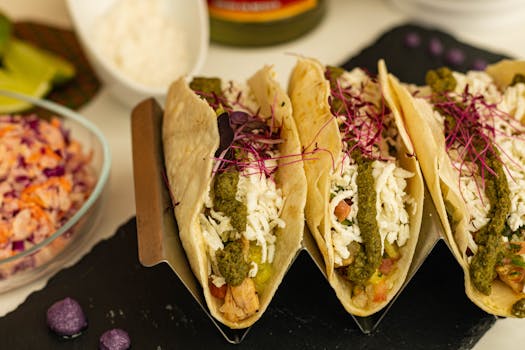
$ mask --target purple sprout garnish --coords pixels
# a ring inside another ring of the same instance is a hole
[[[218,119],[220,133],[225,132],[221,137],[220,147],[215,156],[217,162],[213,172],[223,172],[233,168],[246,174],[261,174],[268,178],[277,170],[277,166],[272,166],[267,162],[285,158],[283,156],[274,156],[277,146],[283,142],[280,136],[280,129],[275,124],[273,109],[270,117],[266,119],[256,111],[251,111],[240,102],[241,98],[240,92],[235,101],[227,101],[224,97],[213,94],[213,99],[209,99],[210,94],[195,91],[197,94],[204,98],[208,97],[208,102],[212,108],[217,109],[222,108],[224,111]],[[296,159],[284,164],[291,164],[297,161],[302,161],[301,154],[291,156]]]
[[[514,161],[494,142],[497,135],[505,135],[495,127],[496,121],[502,122],[506,129],[513,130],[512,137],[522,139],[520,123],[515,121],[506,113],[497,109],[497,105],[486,101],[483,95],[476,95],[469,93],[468,84],[460,96],[447,92],[439,95],[434,103],[436,108],[445,118],[445,140],[447,152],[456,152],[461,162],[454,165],[461,176],[467,176],[479,172],[481,183],[478,191],[485,189],[485,177],[489,174],[495,175],[495,171],[489,165],[488,157],[493,157],[503,163],[502,156]]]
[[[366,101],[365,90],[365,84],[361,84],[356,90],[356,86],[343,88],[337,80],[336,85],[332,87],[330,101],[332,114],[338,119],[340,131],[343,143],[348,145],[347,153],[349,157],[353,151],[358,149],[361,154],[367,158],[372,159],[382,159],[378,151],[378,145],[381,141],[386,122],[385,118],[390,112],[382,96],[382,102],[380,106],[376,106],[372,102]],[[370,77],[371,81],[376,78]]]

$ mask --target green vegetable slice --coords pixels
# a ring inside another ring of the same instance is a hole
[[[8,18],[4,14],[0,13],[0,57],[2,57],[5,53],[12,34],[12,24]]]
[[[51,85],[47,75],[43,74],[39,77],[37,76],[30,78],[20,74],[0,69],[0,89],[16,92],[39,98],[45,96],[51,89]],[[0,94],[0,113],[10,113],[19,112],[30,108],[33,106],[27,102],[2,96]]]
[[[29,43],[18,39],[12,38],[9,43],[4,56],[4,65],[7,69],[17,73],[38,79],[48,74],[52,84],[56,85],[64,83],[71,79],[75,74],[75,67],[70,63],[64,59],[52,53],[36,47]]]

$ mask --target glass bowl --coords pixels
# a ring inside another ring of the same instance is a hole
[[[20,287],[41,278],[48,277],[62,268],[72,259],[77,256],[82,248],[86,245],[99,217],[103,191],[108,179],[111,161],[109,147],[103,135],[96,126],[79,114],[65,107],[49,101],[34,98],[4,90],[0,90],[0,96],[7,97],[23,102],[32,104],[35,108],[34,113],[40,118],[47,118],[53,116],[61,120],[64,129],[71,139],[78,141],[82,146],[82,150],[84,154],[91,152],[91,159],[88,166],[91,174],[94,178],[94,183],[90,194],[80,207],[53,233],[38,243],[0,260],[0,293]],[[28,115],[34,112],[11,113],[13,114]]]

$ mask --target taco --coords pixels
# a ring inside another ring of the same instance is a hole
[[[324,67],[313,59],[300,58],[293,71],[290,80],[289,91],[295,119],[303,149],[304,165],[308,187],[305,214],[307,224],[324,258],[327,278],[342,304],[349,313],[359,316],[371,315],[387,305],[404,283],[415,249],[421,223],[423,204],[423,180],[409,140],[402,126],[401,118],[386,86],[386,67],[382,61],[379,65],[380,71],[379,78],[373,77],[365,71],[358,68],[348,71],[334,67]]]
[[[269,303],[284,275],[301,246],[304,227],[304,207],[306,196],[306,182],[302,165],[299,140],[293,120],[290,99],[275,80],[271,67],[264,67],[253,75],[244,85],[232,82],[224,84],[217,78],[196,78],[188,85],[182,78],[173,83],[168,92],[163,123],[163,141],[166,170],[181,240],[191,266],[202,287],[209,311],[220,322],[231,328],[247,328],[260,318]]]
[[[525,115],[525,62],[504,61],[488,67],[485,71],[455,72],[445,67],[429,71],[426,76],[427,85],[422,87],[401,85],[393,75],[389,79],[403,109],[407,128],[412,140],[428,186],[443,225],[447,240],[456,258],[464,270],[466,294],[476,304],[487,312],[500,316],[525,317],[525,127],[520,123]]]

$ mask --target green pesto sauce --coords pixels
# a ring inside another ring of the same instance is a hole
[[[339,67],[331,66],[327,66],[326,69],[325,75],[329,82],[331,90],[337,90],[337,79],[344,73],[344,69]],[[344,103],[341,99],[337,97],[331,96],[330,105],[332,111],[340,111],[344,108]]]
[[[220,78],[195,77],[190,83],[190,88],[194,91],[203,93],[208,94],[214,94],[217,96],[222,96],[222,83]],[[210,103],[214,102],[214,98],[210,96],[206,96],[205,99]]]
[[[425,80],[427,85],[431,87],[432,90],[436,93],[442,93],[452,91],[456,88],[457,83],[450,69],[446,67],[442,67],[435,70],[429,70],[426,74]]]
[[[488,173],[485,179],[485,191],[490,203],[490,210],[488,214],[489,222],[476,233],[475,240],[478,245],[478,251],[472,258],[470,265],[470,269],[471,281],[478,290],[484,294],[489,295],[491,292],[491,284],[496,275],[495,268],[502,255],[501,235],[504,233],[506,219],[510,211],[510,193],[507,180],[501,163],[495,154],[490,153],[487,157],[487,162],[489,167],[494,170],[495,175]]]
[[[427,85],[431,88],[434,93],[432,97],[433,101],[439,102],[444,99],[443,95],[444,93],[453,91],[456,88],[457,82],[453,75],[451,70],[446,67],[442,67],[435,70],[431,70],[427,71],[425,79]],[[438,111],[444,116],[445,130],[455,130],[457,122],[455,118],[449,114],[442,110],[438,108]]]
[[[359,209],[357,215],[357,220],[363,241],[353,263],[346,268],[346,275],[347,279],[354,283],[362,285],[366,283],[381,264],[381,240],[376,217],[377,213],[376,206],[376,199],[377,195],[374,186],[374,179],[372,173],[372,166],[373,160],[366,159],[360,156],[353,156],[354,160],[358,163],[358,172],[356,180],[358,191],[358,201]]]
[[[345,71],[343,68],[334,66],[327,66],[326,69],[326,75],[329,81],[332,88],[336,86],[337,79],[341,76],[342,76]]]
[[[242,247],[242,242],[239,240],[227,243],[223,249],[216,252],[216,257],[220,273],[225,278],[227,285],[236,286],[241,284],[247,276],[250,269],[250,264],[245,260]]]
[[[522,298],[512,305],[511,314],[516,317],[521,318],[525,318],[525,298]]]
[[[234,229],[241,233],[246,230],[247,210],[246,205],[235,198],[239,177],[239,173],[236,171],[228,171],[216,175],[213,186],[214,192],[214,196],[213,201],[215,210],[222,212],[227,216],[231,218],[231,223]]]

